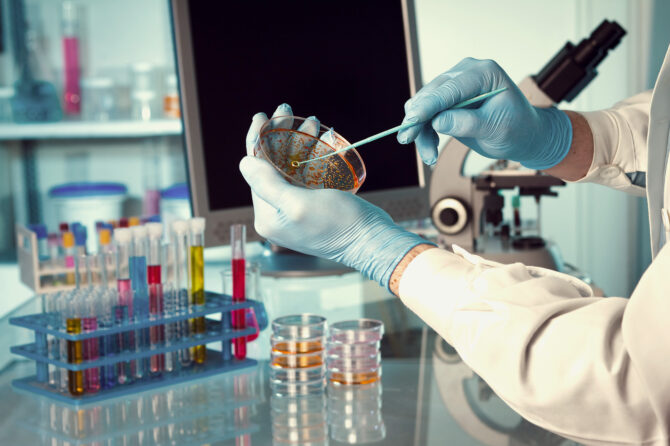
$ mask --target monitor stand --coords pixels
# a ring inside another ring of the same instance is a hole
[[[313,256],[300,253],[265,242],[263,252],[256,256],[248,258],[249,261],[257,262],[260,265],[261,275],[272,277],[287,277],[300,278],[326,276],[337,275],[341,275],[355,271],[355,270],[333,261],[323,259]]]

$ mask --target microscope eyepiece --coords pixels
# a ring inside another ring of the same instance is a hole
[[[604,20],[588,37],[575,46],[571,42],[567,43],[537,75],[533,77],[539,88],[557,104],[563,100],[570,101],[576,97],[590,82],[597,74],[596,68],[608,54],[609,50],[614,49],[620,42],[626,32],[619,24],[614,21]]]

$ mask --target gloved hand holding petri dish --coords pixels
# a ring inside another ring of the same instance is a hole
[[[336,189],[356,193],[364,182],[366,175],[366,169],[362,159],[354,148],[320,159],[315,159],[349,146],[349,142],[331,128],[321,124],[316,117],[305,118],[289,115],[281,115],[281,106],[273,117],[263,124],[259,131],[258,142],[254,147],[253,155],[265,159],[287,179],[291,184],[311,189]]]

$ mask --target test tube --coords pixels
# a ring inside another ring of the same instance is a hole
[[[173,250],[171,245],[166,243],[162,245],[162,265],[161,270],[163,289],[164,312],[166,316],[172,316],[176,314],[178,310],[177,299],[173,281],[173,274],[170,274],[171,270],[170,265],[174,269]],[[180,326],[180,322],[173,322],[165,325],[165,341],[166,345],[170,345],[179,339]],[[176,370],[179,364],[177,352],[172,351],[165,354],[165,371],[170,372]]]
[[[181,220],[177,220],[172,223],[174,246],[175,289],[177,310],[182,313],[188,313],[189,309],[189,277],[188,234],[188,225],[186,221]],[[179,359],[182,367],[188,367],[193,362],[188,348],[179,351]],[[184,320],[180,325],[180,330],[179,335],[183,340],[189,336],[189,320]]]
[[[149,309],[151,317],[160,317],[163,313],[163,296],[161,267],[162,247],[162,224],[158,223],[148,223],[146,226],[149,236],[149,245],[147,273],[149,286]],[[164,341],[164,333],[165,327],[161,325],[150,327],[150,341],[152,346],[159,345]],[[150,358],[150,373],[155,374],[159,374],[163,371],[165,362],[165,354],[155,355]]]
[[[129,229],[125,228],[119,228],[114,231],[114,238],[116,243],[117,259],[117,264],[116,271],[117,277],[118,303],[114,307],[114,320],[116,325],[126,324],[133,314],[132,292],[130,274],[130,266],[131,234]],[[134,350],[134,337],[130,331],[118,333],[119,351],[127,351]],[[119,363],[118,372],[118,380],[119,384],[124,384],[132,380],[131,369],[132,363],[130,361]]]
[[[98,311],[98,307],[96,303],[98,296],[93,292],[89,292],[85,297],[85,310],[86,314],[82,321],[83,329],[86,332],[92,332],[98,329],[97,315]],[[85,377],[85,389],[87,393],[97,393],[100,389],[100,368],[89,368],[84,371]],[[99,349],[98,338],[90,338],[84,340],[84,358],[89,361],[99,360]]]
[[[49,328],[55,329],[59,329],[58,310],[57,303],[63,293],[53,293],[47,297],[45,302],[44,311],[48,316],[49,323],[48,324]],[[47,353],[50,358],[59,360],[60,356],[58,341],[59,340],[52,335],[47,335]],[[60,369],[50,363],[48,366],[48,384],[52,387],[58,387]]]
[[[130,228],[133,240],[132,251],[130,258],[130,275],[134,298],[133,303],[134,315],[136,320],[146,319],[149,315],[149,299],[147,275],[147,228],[143,226],[133,226]],[[135,331],[135,338],[137,351],[141,351],[149,346],[150,329],[146,328]],[[149,358],[141,358],[136,361],[135,377],[140,379],[146,376],[149,366]]]
[[[56,303],[57,310],[59,317],[58,325],[60,330],[65,329],[67,332],[67,321],[69,313],[71,300],[73,298],[71,290],[60,295],[58,300]],[[64,393],[68,391],[68,374],[66,369],[62,368],[59,371],[59,379],[57,385],[60,391]],[[68,341],[60,337],[57,341],[59,350],[58,357],[62,360],[67,360],[68,356]]]
[[[102,305],[100,321],[100,329],[114,326],[114,309],[118,299],[116,290],[108,288],[103,293],[101,297],[102,301]],[[101,355],[108,357],[116,356],[119,352],[118,340],[119,336],[117,333],[99,338],[100,342],[99,346]],[[106,389],[115,387],[118,382],[117,364],[109,364],[101,367],[101,380],[102,386]]]
[[[203,252],[204,244],[205,219],[201,217],[197,217],[189,220],[190,237],[191,241],[190,247],[191,295],[191,303],[197,309],[205,304],[204,277],[204,256]],[[202,316],[194,319],[192,323],[193,331],[196,336],[202,336],[206,333],[205,317]],[[206,358],[206,345],[197,345],[194,350],[194,359],[197,364],[201,364],[205,362]]]
[[[44,262],[49,259],[49,251],[48,247],[47,240],[48,235],[46,226],[43,224],[35,224],[33,225],[29,225],[30,230],[35,233],[37,240],[37,246],[39,261]]]
[[[101,253],[110,251],[112,249],[111,240],[111,232],[109,229],[102,227],[98,232],[98,252]]]
[[[81,317],[81,310],[79,307],[79,300],[75,298],[70,304],[70,313],[66,321],[66,329],[67,333],[76,335],[81,333],[82,328]],[[83,394],[85,390],[84,385],[84,376],[82,371],[76,371],[68,370],[68,386],[70,394],[74,396],[78,396]],[[78,364],[82,362],[83,356],[83,350],[82,341],[77,341],[67,340],[67,353],[68,363],[73,364]]]
[[[231,226],[232,271],[233,289],[233,293],[232,298],[233,302],[243,302],[246,300],[245,291],[245,277],[246,273],[245,258],[246,226],[241,224],[236,224]],[[234,339],[234,354],[237,359],[246,359],[246,337],[239,337]],[[245,310],[234,310],[232,316],[232,324],[234,329],[241,330],[246,328]]]
[[[87,240],[87,231],[86,227],[76,222],[76,227],[73,223],[73,230],[75,238],[76,251],[78,255],[85,255],[87,252],[86,248]]]
[[[62,233],[62,244],[64,251],[64,267],[69,271],[65,273],[63,282],[69,285],[75,285],[75,276],[74,272],[75,264],[75,241],[74,236],[72,232],[67,231]]]

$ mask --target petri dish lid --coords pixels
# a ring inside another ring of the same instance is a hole
[[[296,315],[290,315],[277,318],[272,322],[272,331],[274,335],[287,339],[309,339],[324,335],[326,328],[326,318],[317,315],[309,314],[298,314]]]
[[[329,342],[334,343],[344,343],[348,344],[357,343],[366,343],[378,341],[383,337],[384,331],[384,326],[382,321],[371,319],[357,319],[338,322],[331,325],[329,335]]]

